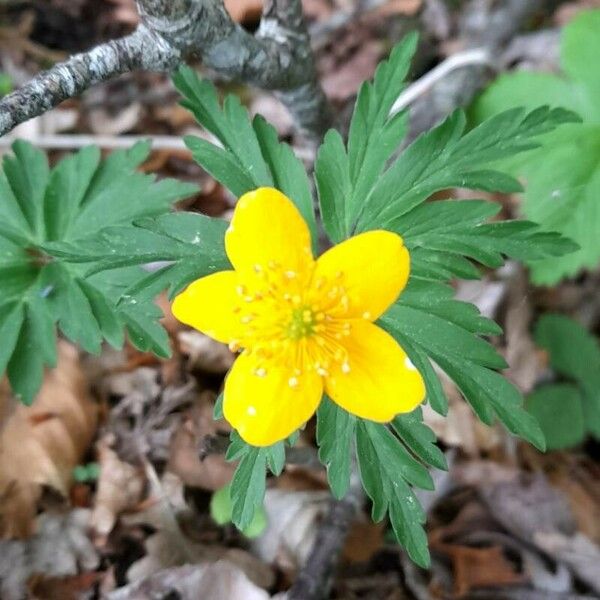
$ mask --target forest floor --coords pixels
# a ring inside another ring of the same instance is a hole
[[[173,358],[163,361],[127,346],[122,352],[106,349],[100,357],[85,356],[63,341],[57,370],[49,372],[34,408],[13,407],[6,386],[0,381],[0,521],[6,541],[0,541],[0,599],[15,600],[26,597],[43,600],[175,598],[213,600],[263,600],[284,595],[309,557],[330,503],[325,473],[314,460],[288,467],[280,478],[270,480],[265,500],[267,528],[258,538],[247,539],[229,525],[218,526],[210,516],[211,494],[228,483],[234,468],[221,454],[207,451],[210,440],[229,431],[226,423],[212,421],[213,404],[233,359],[227,348],[174,321],[165,298],[159,298],[173,346]],[[427,529],[433,562],[428,572],[414,566],[383,524],[372,524],[367,507],[353,520],[333,578],[330,598],[349,600],[453,599],[539,600],[600,598],[600,442],[589,440],[573,449],[543,454],[509,436],[500,426],[488,428],[477,420],[451,381],[445,382],[451,410],[446,420],[426,409],[425,414],[452,466],[449,473],[434,473],[437,490],[419,495],[429,514]],[[191,114],[179,106],[177,93],[166,75],[136,73],[92,89],[82,97],[20,127],[15,134],[47,149],[53,163],[71,149],[98,142],[106,152],[138,137],[156,137],[155,149],[143,167],[146,171],[202,184],[202,191],[181,206],[213,216],[230,216],[235,199],[194,162],[180,140],[183,135],[200,131]],[[411,78],[417,79],[448,57],[464,50],[465,40],[458,28],[461,2],[413,0],[304,0],[324,86],[344,129],[360,83],[371,77],[377,64],[408,29],[420,28],[423,39]],[[506,333],[492,340],[512,367],[506,373],[526,393],[548,377],[548,356],[533,343],[532,325],[544,312],[559,311],[576,317],[593,332],[600,333],[600,274],[586,273],[552,288],[534,288],[525,269],[511,262],[498,272],[487,272],[481,281],[457,284],[457,294],[500,323]],[[133,0],[32,0],[0,2],[0,68],[3,85],[18,85],[62,57],[131,30],[138,20]],[[598,1],[562,2],[556,10],[540,9],[524,28],[503,42],[502,68],[527,67],[555,70],[558,59],[558,30],[581,9],[600,5]],[[237,92],[252,112],[263,114],[310,164],[312,147],[295,136],[289,115],[272,94],[215,80],[222,90]],[[226,0],[233,17],[249,29],[257,27],[262,0]],[[298,442],[309,458],[315,454],[314,427],[310,422]],[[498,197],[507,216],[519,216],[519,197]],[[9,151],[8,140],[1,139],[0,154]],[[436,115],[419,114],[425,123]]]

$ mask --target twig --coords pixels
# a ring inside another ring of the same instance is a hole
[[[320,526],[307,562],[301,570],[287,595],[287,600],[322,600],[328,597],[333,573],[354,517],[362,505],[364,497],[358,474],[354,473],[349,492],[344,499],[332,501],[328,512]]]
[[[445,60],[405,89],[395,102],[390,112],[391,116],[410,106],[415,100],[429,91],[436,84],[455,70],[474,65],[478,65],[487,66],[491,68],[497,68],[487,48],[477,48],[456,53]]]
[[[39,75],[23,87],[0,101],[0,136],[5,134],[18,124],[43,113],[68,98],[74,97],[93,85],[123,73],[137,70],[170,71],[187,58],[200,57],[205,65],[228,78],[236,79],[276,91],[292,113],[300,127],[315,136],[320,136],[330,125],[331,115],[327,101],[318,80],[300,0],[271,0],[266,3],[257,35],[250,34],[232,20],[221,0],[138,0],[141,23],[132,35],[98,46],[88,52],[77,55]]]
[[[181,137],[164,135],[126,135],[120,136],[73,134],[36,134],[29,139],[37,148],[53,150],[77,150],[93,144],[107,150],[117,150],[130,149],[135,143],[149,141],[154,151],[189,152]],[[294,146],[294,152],[303,162],[312,163],[315,158],[315,151],[313,147],[309,146]],[[0,151],[10,147],[17,137],[5,136],[0,139]],[[205,136],[210,141],[216,141],[210,136]]]

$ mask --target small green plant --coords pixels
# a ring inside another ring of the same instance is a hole
[[[540,138],[577,117],[563,108],[509,109],[467,132],[465,115],[458,110],[393,158],[406,132],[407,114],[389,115],[402,86],[416,46],[416,36],[408,36],[378,68],[373,82],[364,84],[358,96],[347,142],[335,131],[328,132],[318,152],[314,174],[322,223],[330,242],[341,247],[364,232],[387,232],[381,239],[402,239],[398,251],[411,262],[402,273],[408,280],[400,296],[381,298],[381,313],[361,315],[406,357],[403,369],[418,372],[430,407],[444,416],[449,404],[434,363],[454,381],[481,420],[489,425],[499,418],[511,432],[544,449],[544,436],[535,418],[524,409],[522,394],[500,372],[507,364],[484,337],[501,333],[498,324],[480,315],[475,306],[454,299],[450,280],[480,278],[478,264],[492,269],[502,265],[506,256],[527,262],[562,256],[577,248],[570,240],[527,221],[496,221],[500,205],[485,200],[428,200],[433,194],[454,187],[495,192],[514,192],[523,190],[516,178],[493,169],[495,163],[536,148]],[[40,385],[43,364],[54,364],[55,328],[87,350],[98,351],[102,338],[120,346],[126,332],[137,347],[167,355],[167,336],[156,322],[155,295],[166,289],[172,299],[215,273],[232,272],[231,255],[242,272],[248,266],[226,239],[229,223],[189,212],[169,212],[172,202],[193,192],[194,187],[170,181],[157,182],[134,171],[148,150],[140,146],[100,162],[98,151],[91,148],[69,157],[50,173],[43,157],[29,146],[18,143],[0,178],[0,276],[4,290],[0,305],[0,373],[6,365],[13,391],[29,402]],[[356,461],[364,489],[372,501],[374,520],[389,516],[392,529],[413,560],[426,567],[429,563],[423,513],[412,487],[433,488],[427,465],[446,469],[445,460],[419,409],[379,423],[357,416],[360,407],[380,400],[366,390],[363,398],[355,396],[352,414],[342,407],[335,393],[319,395],[301,423],[316,410],[319,453],[335,497],[342,498],[350,486],[352,466]],[[279,204],[296,215],[305,255],[318,254],[318,230],[310,179],[302,163],[260,115],[252,120],[236,96],[227,96],[222,105],[212,84],[184,66],[173,78],[186,106],[217,142],[191,137],[185,139],[197,162],[236,196],[286,196]],[[227,459],[239,461],[229,492],[232,522],[242,530],[250,526],[264,498],[267,471],[276,476],[284,469],[286,448],[296,442],[298,430],[284,439],[265,429],[257,444],[269,439],[280,440],[265,447],[244,442],[251,430],[232,432]],[[243,247],[260,249],[275,235],[282,244],[291,234],[267,215],[251,222],[253,234]],[[293,342],[319,331],[319,316],[295,311],[292,325],[306,328]],[[269,270],[269,293],[279,294],[280,283],[297,277],[273,260]],[[370,372],[369,356],[355,350],[339,366],[345,374],[357,366]],[[223,314],[246,296],[245,287],[222,298]],[[267,399],[256,396],[257,387],[238,383],[236,398],[252,393],[263,408]],[[392,271],[367,268],[362,272],[383,281]],[[227,385],[224,400],[217,401],[215,417],[227,416]],[[346,311],[344,296],[354,294],[338,288],[330,291]],[[338,332],[324,327],[340,345],[352,323]],[[294,389],[301,374],[290,373],[287,382]],[[149,272],[142,267],[159,260],[163,267]],[[264,293],[258,286],[252,289],[252,302]],[[243,313],[245,325],[258,315]],[[293,293],[279,299],[296,304]],[[326,309],[322,318],[336,319]],[[261,427],[269,428],[269,419],[262,419]],[[267,374],[258,367],[257,378]]]
[[[549,365],[563,381],[559,383],[546,384],[540,387],[527,397],[526,402],[527,409],[536,417],[545,435],[548,449],[568,448],[582,442],[588,434],[600,439],[600,348],[596,339],[579,323],[565,316],[557,314],[543,315],[537,323],[534,335],[536,343],[548,353]]]
[[[552,284],[567,276],[575,275],[581,268],[595,268],[600,262],[600,244],[597,237],[600,227],[600,213],[598,206],[600,195],[600,94],[600,71],[597,67],[597,58],[600,54],[600,10],[584,11],[563,29],[561,44],[561,75],[523,71],[502,75],[482,94],[471,109],[471,115],[475,123],[481,123],[493,115],[515,106],[535,107],[541,104],[566,107],[580,115],[583,122],[566,124],[539,138],[540,146],[512,160],[503,161],[498,167],[525,178],[527,184],[522,211],[527,217],[540,224],[544,230],[561,232],[581,246],[578,251],[558,258],[529,261],[534,281],[541,284]]]
[[[79,248],[101,244],[109,231],[115,241],[120,225],[130,229],[134,220],[161,214],[170,208],[173,202],[194,193],[197,187],[172,180],[156,182],[155,178],[135,171],[148,155],[149,144],[140,144],[127,152],[116,152],[103,162],[98,148],[90,147],[63,160],[50,171],[45,155],[27,143],[18,141],[13,146],[14,155],[5,157],[0,177],[0,279],[2,292],[0,298],[0,373],[7,372],[13,392],[28,404],[32,402],[41,384],[44,366],[54,367],[56,363],[56,330],[88,352],[99,353],[103,339],[117,347],[123,346],[125,330],[133,343],[142,350],[150,350],[162,356],[169,355],[168,337],[157,321],[163,314],[149,301],[123,297],[123,291],[146,275],[138,266],[128,270],[126,261],[111,250],[104,259],[113,269],[109,275],[102,273],[107,263],[101,260],[78,264],[63,259],[57,248]],[[139,257],[151,249],[137,236],[133,263],[139,265]]]
[[[231,497],[231,484],[229,484],[213,493],[210,504],[210,513],[213,520],[219,525],[225,525],[232,522],[233,508]],[[267,526],[267,517],[264,509],[261,505],[255,512],[250,523],[241,531],[247,538],[254,538],[260,536]]]

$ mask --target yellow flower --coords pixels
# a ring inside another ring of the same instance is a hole
[[[193,282],[173,303],[173,313],[181,321],[241,352],[225,381],[223,410],[225,417],[247,443],[257,446],[267,446],[285,438],[308,421],[315,412],[324,392],[342,408],[359,417],[379,422],[391,421],[397,413],[412,411],[425,397],[423,379],[403,350],[391,336],[373,323],[395,301],[407,282],[410,268],[409,253],[398,235],[385,231],[372,231],[358,235],[330,249],[314,261],[308,227],[294,204],[280,192],[271,188],[261,188],[240,197],[225,238],[226,252],[235,270],[219,272]]]

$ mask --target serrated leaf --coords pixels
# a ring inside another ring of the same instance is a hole
[[[504,160],[495,167],[527,179],[527,189],[524,197],[523,212],[531,220],[540,224],[543,230],[560,232],[578,244],[581,249],[556,260],[540,260],[529,258],[534,281],[541,284],[553,284],[563,277],[573,275],[585,267],[594,268],[600,259],[600,246],[597,242],[597,232],[600,228],[600,218],[597,208],[597,199],[600,194],[600,169],[596,158],[600,150],[600,112],[596,98],[600,92],[600,78],[592,58],[600,53],[600,42],[597,33],[600,23],[600,10],[581,13],[563,29],[561,44],[561,61],[565,76],[525,72],[506,74],[494,82],[477,100],[471,110],[472,119],[478,123],[498,112],[516,105],[532,107],[542,103],[566,107],[580,114],[584,118],[584,123],[563,125],[559,129],[540,138],[541,148],[526,153],[517,160]]]
[[[398,415],[391,424],[399,437],[414,454],[421,460],[426,463],[443,470],[448,470],[447,462],[443,453],[436,444],[436,438],[435,434],[428,426],[423,423],[422,409],[418,408],[411,413]]]
[[[193,151],[198,162],[218,180],[238,196],[255,188],[273,185],[273,179],[261,152],[260,146],[245,109],[236,96],[228,95],[221,108],[214,85],[205,80],[200,80],[197,74],[188,67],[182,66],[173,77],[174,84],[184,97],[182,105],[191,110],[200,124],[216,137],[223,147],[220,151],[216,146],[211,149],[208,143],[191,137],[186,138],[186,142]]]
[[[385,426],[360,420],[356,430],[357,456],[360,473],[364,488],[373,503],[373,517],[375,521],[380,521],[388,510],[393,529],[399,541],[406,549],[411,559],[424,568],[428,567],[430,562],[426,536],[422,526],[425,521],[425,514],[410,488],[398,474],[404,475],[411,471],[411,479],[415,479],[412,467],[407,471],[403,449],[400,443]]]
[[[90,147],[63,159],[50,171],[44,155],[25,142],[18,142],[13,145],[14,156],[5,158],[0,176],[0,275],[2,281],[3,305],[21,307],[22,322],[16,336],[16,325],[2,324],[7,340],[0,363],[0,376],[6,366],[13,392],[30,404],[41,381],[44,365],[51,366],[55,360],[56,327],[68,338],[90,352],[99,352],[103,338],[118,347],[122,345],[126,327],[134,344],[143,350],[151,350],[163,355],[169,354],[168,338],[157,322],[163,313],[145,301],[135,306],[117,306],[118,296],[114,296],[115,283],[118,279],[122,288],[135,285],[144,272],[121,269],[109,279],[87,275],[80,262],[93,263],[98,271],[98,263],[114,261],[110,268],[121,267],[115,248],[101,247],[109,227],[124,227],[129,232],[136,231],[131,222],[136,219],[158,215],[169,210],[173,202],[190,194],[196,187],[166,179],[157,183],[156,178],[134,170],[148,156],[149,144],[138,144],[128,151],[116,152],[102,162],[98,148]],[[83,256],[101,250],[106,252],[98,257]],[[126,250],[134,253],[140,249],[130,244]],[[132,262],[140,264],[140,256]]]
[[[281,191],[295,203],[310,229],[313,242],[313,248],[317,249],[318,235],[310,183],[305,167],[288,145],[278,140],[277,130],[259,115],[253,119],[253,126],[263,155],[272,175],[275,187]]]
[[[328,480],[334,497],[340,499],[344,497],[349,487],[351,474],[351,461],[352,443],[356,426],[356,417],[339,407],[326,396],[322,401],[317,412],[317,430],[316,435],[319,448],[319,459],[326,468]]]
[[[569,448],[582,442],[586,431],[581,393],[575,385],[567,384],[544,385],[526,397],[526,408],[537,420],[545,436],[548,450],[553,450]]]
[[[249,446],[240,461],[231,483],[232,515],[232,522],[241,530],[246,529],[252,521],[256,512],[262,505],[266,488],[265,482],[267,461],[264,449]]]

